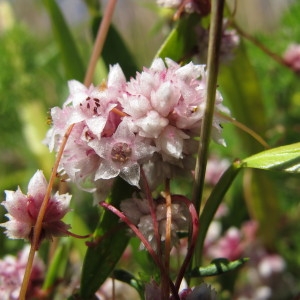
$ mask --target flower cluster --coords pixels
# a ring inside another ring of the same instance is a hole
[[[204,16],[210,13],[210,1],[206,0],[200,0],[202,1],[196,0],[157,0],[157,4],[162,7],[171,8],[180,10],[184,10],[187,13],[195,13],[195,12]]]
[[[5,215],[10,219],[7,222],[0,224],[0,226],[7,228],[5,232],[9,238],[16,239],[27,239],[31,240],[33,236],[33,230],[37,220],[38,214],[47,190],[47,182],[42,172],[43,171],[37,171],[29,182],[28,189],[28,194],[24,195],[19,187],[16,192],[6,190],[6,200],[1,203],[9,213]],[[54,196],[50,197],[45,215],[43,221],[42,230],[40,239],[46,238],[50,238],[53,236],[63,236],[68,234],[69,225],[67,225],[61,220],[68,211],[71,198],[70,194],[60,194],[56,193]]]
[[[151,245],[154,250],[158,249],[157,248],[157,244],[155,238],[153,220],[151,214],[148,200],[146,199],[131,198],[122,201],[120,205],[121,209],[129,220],[138,227],[140,231],[148,241]],[[171,212],[172,216],[171,235],[171,239],[172,245],[178,244],[177,232],[187,232],[189,227],[189,212],[185,204],[176,201],[176,196],[172,196]],[[166,205],[163,199],[158,199],[155,203],[155,213],[156,219],[158,223],[158,232],[162,242],[165,240],[166,228]]]
[[[15,300],[19,299],[19,294],[21,285],[24,275],[28,257],[30,246],[26,246],[18,255],[17,257],[10,255],[5,256],[4,258],[0,260],[0,299]],[[43,261],[36,256],[33,263],[33,268],[30,277],[30,285],[27,294],[28,299],[36,299],[38,290],[43,280],[45,267]]]
[[[237,49],[240,44],[240,37],[235,29],[228,28],[228,22],[226,19],[223,23],[223,26],[221,38],[221,42],[219,55],[219,59],[221,63],[229,63],[234,59]],[[209,37],[209,29],[205,28],[201,26],[196,26],[195,30],[197,37],[198,55],[198,59],[202,62],[206,62],[207,60],[208,47]]]
[[[46,142],[51,150],[58,150],[67,128],[73,124],[73,128],[60,163],[59,171],[67,174],[71,180],[83,188],[95,191],[95,187],[99,181],[108,180],[120,176],[130,184],[139,187],[140,175],[140,168],[142,164],[151,188],[154,188],[166,178],[172,178],[179,170],[188,172],[194,168],[193,157],[197,147],[197,143],[193,138],[198,134],[204,114],[206,77],[204,65],[196,65],[190,63],[182,67],[170,59],[155,59],[150,68],[146,68],[129,81],[127,81],[119,65],[111,66],[106,85],[86,87],[75,80],[69,82],[70,94],[62,108],[55,107],[51,111],[53,125],[47,135]],[[213,138],[221,144],[225,144],[221,136],[220,117],[216,114],[213,121]],[[221,96],[217,91],[215,111],[227,111],[223,105]],[[93,183],[92,188],[85,183]]]
[[[297,73],[299,73],[300,71],[300,45],[298,44],[290,44],[283,55],[283,59],[286,65],[296,72]]]

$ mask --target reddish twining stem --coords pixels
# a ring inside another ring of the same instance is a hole
[[[169,277],[169,276],[160,258],[155,252],[151,245],[148,241],[135,225],[120,211],[116,208],[108,203],[104,202],[99,202],[100,206],[101,206],[109,210],[120,218],[123,222],[127,224],[128,226],[141,241],[144,245],[147,250],[152,257],[154,261],[161,271],[163,277],[167,277],[172,294],[174,298],[174,300],[180,300],[178,294],[178,293],[175,288],[175,286]],[[168,296],[167,300],[169,298],[169,294]]]
[[[199,228],[199,221],[198,214],[193,204],[193,203],[183,196],[176,196],[176,200],[179,200],[185,203],[189,210],[191,218],[192,231],[191,238],[191,242],[190,240],[188,251],[186,255],[183,263],[178,273],[175,285],[176,290],[179,291],[180,285],[189,264],[192,258],[193,254],[196,244]]]
[[[155,239],[157,247],[157,254],[160,255],[161,255],[161,242],[160,244],[161,239],[159,233],[158,223],[156,214],[155,205],[147,180],[145,173],[142,167],[140,169],[142,181],[144,186],[143,189],[144,193],[145,192],[148,202],[150,210],[150,212],[153,224],[154,234]]]
[[[167,179],[165,185],[165,190],[166,210],[166,218],[165,239],[165,263],[164,261],[166,271],[169,272],[170,266],[170,261],[171,241],[171,236],[172,216],[172,201],[170,193],[170,181],[171,180]],[[168,299],[167,298],[169,294],[169,287],[166,280],[164,280],[163,283],[163,293],[164,299]]]

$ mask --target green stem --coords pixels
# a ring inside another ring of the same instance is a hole
[[[200,213],[201,201],[203,189],[208,153],[214,109],[217,84],[219,51],[221,42],[224,1],[225,0],[213,0],[212,3],[211,18],[211,22],[209,36],[208,58],[207,67],[207,81],[206,102],[206,106],[202,125],[201,127],[200,140],[195,171],[195,181],[193,191],[193,202],[198,213]]]

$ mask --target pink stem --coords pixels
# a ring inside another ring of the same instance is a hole
[[[189,209],[192,220],[192,232],[190,245],[188,251],[186,255],[183,263],[180,269],[176,280],[175,287],[176,291],[179,291],[180,285],[183,278],[186,270],[191,260],[196,245],[197,237],[199,229],[199,219],[198,214],[193,204],[193,203],[183,196],[179,195],[175,195],[177,196],[172,196],[179,200],[185,203],[188,208]]]
[[[113,206],[103,201],[99,203],[99,205],[109,210],[116,215],[124,222],[125,222],[134,233],[141,241],[152,257],[154,261],[160,269],[163,275],[164,276],[168,276],[169,282],[170,287],[172,291],[172,293],[176,300],[180,300],[178,294],[178,293],[173,283],[169,277],[158,255],[157,255],[148,241],[139,230],[123,213]]]

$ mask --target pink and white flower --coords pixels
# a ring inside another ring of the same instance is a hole
[[[9,212],[5,215],[10,219],[7,222],[0,224],[1,227],[7,228],[5,232],[8,237],[14,239],[32,239],[33,231],[39,212],[41,206],[47,190],[47,182],[42,172],[43,171],[37,171],[29,182],[27,195],[23,194],[19,187],[16,192],[12,191],[5,191],[6,195],[6,200],[1,203]],[[71,199],[71,195],[67,194],[58,194],[58,191],[55,195],[50,197],[45,215],[43,221],[41,236],[41,239],[46,238],[51,238],[54,236],[64,236],[68,234],[69,225],[67,225],[61,220],[68,211],[69,209],[69,203]]]
[[[293,70],[296,72],[300,73],[300,45],[298,44],[290,44],[287,48],[283,55],[283,59],[287,66],[288,66]]]
[[[26,246],[23,250],[18,253],[17,257],[10,255],[5,256],[3,259],[0,259],[0,299],[9,300],[15,300],[19,299],[19,294],[27,263],[30,247],[31,246]],[[42,260],[37,256],[34,258],[27,294],[28,299],[35,298],[35,289],[41,288],[41,284],[44,277],[45,266]]]
[[[69,125],[74,124],[60,163],[59,172],[67,174],[70,180],[78,184],[81,188],[94,192],[97,180],[111,180],[119,175],[130,184],[139,187],[140,175],[140,168],[143,167],[147,179],[152,189],[167,178],[172,178],[178,174],[184,174],[194,169],[194,157],[197,147],[197,143],[194,138],[199,134],[205,108],[205,100],[206,74],[204,65],[196,65],[192,63],[182,66],[167,58],[163,60],[157,57],[149,68],[145,68],[127,83],[119,65],[111,66],[107,83],[97,87],[91,86],[87,88],[77,81],[69,81],[70,94],[62,109],[53,107],[52,112],[53,127],[49,130],[46,141],[50,149],[57,151]],[[225,143],[221,136],[220,117],[216,113],[213,120],[212,135],[215,141],[224,145]],[[222,96],[216,92],[216,112],[229,112],[222,104]],[[86,182],[92,183],[87,189]],[[151,177],[160,178],[160,182]],[[162,172],[156,172],[159,168]]]

